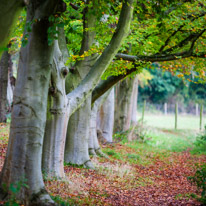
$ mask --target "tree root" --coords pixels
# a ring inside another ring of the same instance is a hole
[[[92,160],[89,160],[87,161],[83,164],[85,168],[91,169],[95,169],[95,167],[91,161]]]
[[[97,156],[95,155],[97,155],[94,149],[93,148],[89,148],[89,155]]]
[[[56,204],[51,198],[47,192],[43,187],[38,193],[32,195],[31,200],[30,198],[29,203],[28,205],[33,206],[37,206],[35,205],[42,206],[57,206],[57,202]]]
[[[99,148],[95,150],[96,154],[101,157],[103,157],[107,159],[110,159],[109,156],[108,156],[100,150],[102,149],[100,148]]]

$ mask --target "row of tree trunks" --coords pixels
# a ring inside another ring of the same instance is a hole
[[[45,188],[42,176],[42,159],[43,139],[45,135],[45,127],[47,122],[48,129],[52,129],[50,137],[56,137],[58,133],[64,126],[61,125],[63,121],[67,121],[67,116],[69,117],[86,99],[90,99],[90,105],[91,101],[90,94],[99,81],[101,76],[111,62],[119,49],[123,39],[129,31],[129,28],[132,17],[133,7],[132,8],[133,0],[126,0],[123,4],[117,29],[112,39],[102,54],[91,68],[88,75],[81,82],[77,88],[70,92],[67,96],[68,103],[65,113],[59,113],[59,106],[62,110],[62,94],[55,93],[55,88],[59,88],[58,86],[54,87],[54,93],[52,97],[53,101],[47,101],[50,84],[55,84],[53,77],[54,45],[49,46],[47,32],[51,24],[48,19],[49,16],[62,11],[56,10],[62,8],[62,2],[53,0],[40,1],[30,0],[27,9],[27,21],[32,22],[32,30],[29,34],[27,46],[21,48],[18,74],[14,97],[14,101],[9,142],[6,158],[0,178],[0,199],[8,195],[9,187],[12,184],[18,184],[23,181],[27,184],[27,187],[22,184],[21,190],[16,197],[23,205],[55,205],[48,194]],[[59,141],[50,140],[48,148],[52,145],[58,148],[54,158],[55,161],[49,161],[60,168],[64,159],[56,157],[63,155],[58,153],[63,147],[59,145]],[[48,102],[52,104],[48,107],[53,117],[49,117],[46,123],[47,113],[47,108]],[[58,135],[64,136],[66,132],[62,132]],[[54,73],[58,75],[58,68]],[[57,163],[56,158],[62,160]],[[50,126],[54,124],[54,129]],[[56,67],[61,69],[61,66]],[[52,88],[50,91],[53,92]]]

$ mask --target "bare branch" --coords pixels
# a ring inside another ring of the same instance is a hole
[[[79,7],[75,5],[72,3],[70,3],[70,5],[73,9],[78,10],[79,10]]]

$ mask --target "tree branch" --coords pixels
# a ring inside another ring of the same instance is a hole
[[[194,38],[190,47],[189,51],[192,52],[194,47],[195,43],[198,39],[206,30],[205,28],[204,30],[201,31],[203,32],[201,32]]]
[[[173,51],[175,49],[180,48],[186,45],[190,42],[192,41],[193,43],[194,39],[196,41],[205,31],[205,29],[200,32],[198,33],[192,33],[178,44],[164,51],[164,53],[168,53]]]
[[[183,25],[180,26],[180,27],[169,36],[165,42],[164,46],[163,44],[159,51],[159,53],[163,51],[164,49],[168,44],[173,36],[175,36],[177,33],[178,32],[182,29]]]
[[[153,62],[170,61],[177,60],[181,58],[195,57],[198,58],[206,58],[206,53],[204,52],[197,54],[193,53],[189,50],[184,52],[167,55],[146,56],[134,56],[123,54],[117,54],[116,57],[117,59],[121,58],[121,59],[133,62],[137,61],[138,60],[148,62]],[[125,78],[132,73],[136,71],[137,71],[138,64],[136,64],[134,63],[134,67],[129,70],[126,70],[126,73],[121,75],[115,76],[111,76],[109,77],[105,80],[101,80],[100,82],[95,88],[92,93],[92,103],[93,103],[102,95],[108,90],[116,84],[116,83]]]
[[[75,5],[72,3],[69,4],[73,9],[78,10],[79,10],[79,7]]]

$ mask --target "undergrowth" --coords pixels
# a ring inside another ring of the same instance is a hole
[[[192,194],[194,195],[192,196],[198,200],[204,204],[202,205],[206,205],[206,164],[201,164],[203,165],[196,165],[196,171],[194,176],[189,176],[188,179],[190,183],[196,185],[199,191],[200,193],[201,191],[201,195],[199,198],[196,194]]]

